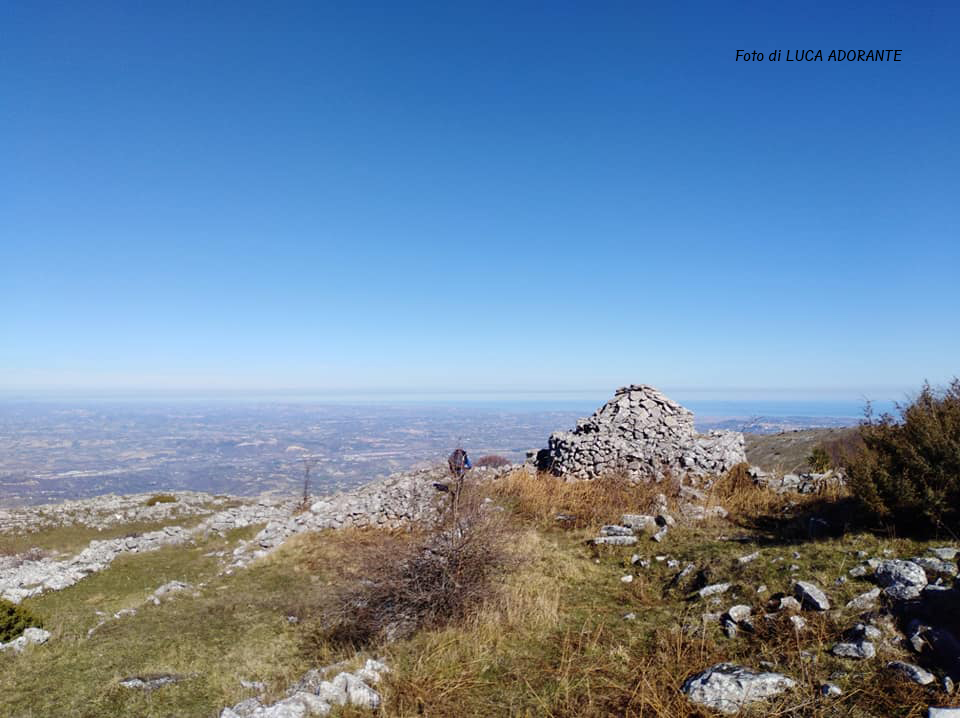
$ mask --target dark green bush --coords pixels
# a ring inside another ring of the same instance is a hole
[[[42,621],[24,607],[4,599],[0,598],[0,642],[8,642],[18,637],[28,628],[33,627],[42,628]]]
[[[156,494],[147,499],[145,503],[147,507],[162,503],[172,503],[178,500],[176,496],[169,494]]]
[[[821,444],[812,449],[811,453],[806,460],[814,472],[823,473],[829,470],[832,466],[832,462],[831,457],[827,450]]]
[[[876,419],[869,413],[858,429],[864,446],[845,462],[852,489],[871,516],[885,522],[891,522],[899,530],[960,531],[960,380],[954,379],[946,389],[936,392],[927,383],[912,403],[897,406],[898,418],[886,413]]]

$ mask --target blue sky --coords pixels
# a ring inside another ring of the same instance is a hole
[[[439,392],[551,392],[608,389],[633,381],[731,396],[739,393],[884,397],[958,374],[960,164],[959,6],[912,3],[581,3],[81,3],[5,3],[0,20],[0,390],[278,390]],[[810,49],[902,49],[898,63],[737,63],[736,50]]]

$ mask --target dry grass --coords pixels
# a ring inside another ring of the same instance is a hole
[[[488,485],[488,490],[506,504],[520,519],[546,529],[560,527],[581,529],[618,521],[623,513],[642,513],[650,511],[658,494],[663,493],[669,497],[675,496],[678,485],[673,481],[638,483],[629,481],[623,476],[613,475],[589,481],[568,481],[543,472],[533,478],[524,471],[515,471]],[[569,520],[558,520],[558,516],[567,516]]]

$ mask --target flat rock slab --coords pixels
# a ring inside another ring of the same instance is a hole
[[[874,643],[864,640],[853,642],[843,642],[835,644],[831,649],[831,653],[835,656],[860,660],[873,658],[876,654]]]
[[[720,663],[686,680],[682,687],[682,691],[691,702],[728,714],[736,714],[749,705],[777,696],[796,687],[796,682],[787,676],[772,672],[759,672],[731,663]]]

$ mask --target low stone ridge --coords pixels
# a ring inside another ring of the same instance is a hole
[[[176,501],[147,505],[154,493],[144,493],[124,495],[107,494],[92,498],[18,508],[0,509],[0,533],[12,533],[20,535],[59,526],[81,526],[97,529],[105,529],[115,525],[137,522],[154,522],[213,514],[219,506],[231,499],[225,496],[215,496],[204,492],[176,491]]]
[[[137,553],[155,550],[165,546],[183,543],[190,539],[191,533],[181,527],[170,526],[161,530],[130,537],[93,541],[79,554],[71,559],[59,560],[47,557],[36,560],[25,560],[18,564],[0,569],[0,596],[15,603],[50,590],[61,590],[74,584],[88,575],[104,570],[118,556],[124,553]]]
[[[73,585],[85,577],[103,570],[122,554],[148,552],[167,546],[182,544],[211,533],[223,534],[232,530],[260,524],[266,525],[252,542],[241,543],[234,552],[232,567],[242,567],[277,547],[293,534],[303,531],[362,526],[394,528],[413,521],[428,521],[437,516],[439,495],[434,483],[450,480],[446,468],[438,467],[410,473],[396,474],[356,489],[319,500],[306,512],[294,514],[295,501],[262,499],[220,510],[208,516],[196,527],[189,529],[172,525],[159,530],[121,538],[93,541],[77,555],[67,559],[48,556],[37,558],[20,556],[0,557],[0,596],[15,603],[51,590],[61,590]],[[162,503],[149,507],[142,505],[149,494],[127,496],[107,496],[72,503],[70,511],[50,511],[50,506],[18,510],[18,525],[41,526],[33,516],[57,516],[55,526],[75,523],[75,504],[84,506],[84,525],[102,527],[118,523],[128,514],[134,520],[143,520],[147,511],[172,507],[175,503]],[[517,467],[474,469],[471,478],[476,481],[495,478]],[[195,494],[184,504],[194,507],[193,514],[205,512],[201,505],[216,498],[205,494]],[[124,506],[128,507],[120,513],[110,513]]]
[[[447,467],[435,467],[412,472],[398,473],[347,492],[343,492],[318,500],[305,512],[270,522],[255,538],[254,543],[260,548],[257,553],[272,550],[294,534],[305,531],[354,527],[397,528],[414,522],[428,524],[438,518],[440,505],[448,494],[438,491],[437,484],[447,484],[451,478]],[[469,480],[474,481],[493,479],[518,468],[511,465],[502,467],[471,470]]]
[[[196,527],[189,530],[179,526],[167,526],[159,530],[126,537],[91,541],[85,549],[72,558],[62,559],[52,557],[32,558],[10,557],[6,560],[0,560],[0,596],[15,603],[51,590],[61,590],[73,585],[85,577],[103,570],[122,554],[147,552],[168,546],[186,543],[196,536],[212,532],[221,532],[290,517],[292,503],[261,502],[223,510],[209,517]],[[105,497],[106,505],[111,506],[116,502],[129,503],[126,497]],[[172,504],[157,504],[157,506],[169,506]],[[92,514],[98,513],[91,507]],[[96,500],[85,500],[90,503]]]
[[[549,438],[548,447],[537,455],[538,468],[571,478],[591,479],[608,472],[622,472],[633,478],[662,478],[666,473],[700,475],[721,473],[746,460],[743,435],[738,432],[720,431],[698,434],[694,427],[693,414],[652,387],[644,385],[631,385],[617,390],[614,397],[589,418],[578,420],[575,430],[554,432]]]
[[[381,701],[380,694],[370,685],[376,685],[389,669],[384,663],[369,658],[362,668],[352,672],[340,671],[330,680],[324,680],[325,675],[333,673],[340,665],[332,666],[325,669],[308,671],[288,692],[288,697],[266,706],[256,698],[247,699],[231,707],[223,708],[219,718],[305,718],[309,716],[327,716],[335,706],[350,706],[373,711],[379,708]]]
[[[730,663],[721,663],[689,678],[683,685],[682,690],[691,702],[728,714],[735,714],[752,704],[774,697],[794,688],[797,684],[794,680],[782,674],[771,672],[758,672]]]

